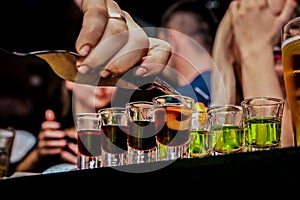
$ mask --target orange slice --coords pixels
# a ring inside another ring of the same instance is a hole
[[[173,130],[188,130],[190,127],[191,118],[192,114],[192,110],[185,107],[166,107],[166,113],[167,115],[166,120],[166,124],[168,127],[169,128]]]
[[[194,111],[202,111],[206,112],[207,111],[207,107],[203,104],[205,103],[199,102],[195,102],[193,108]]]

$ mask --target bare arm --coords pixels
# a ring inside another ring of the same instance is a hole
[[[273,48],[280,37],[281,27],[290,17],[295,8],[296,4],[293,0],[278,0],[282,3],[277,7],[271,7],[264,0],[250,1],[241,0],[232,2],[230,9],[231,16],[235,40],[237,44],[241,61],[242,86],[245,98],[261,96],[270,96],[285,99],[280,84],[278,77],[275,70],[275,66],[273,54]],[[293,145],[292,128],[291,130],[290,116],[288,113],[288,106],[286,105],[285,107],[283,123],[283,146]],[[281,7],[280,12],[277,10]]]

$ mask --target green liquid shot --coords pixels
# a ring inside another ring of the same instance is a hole
[[[211,136],[207,130],[192,130],[190,133],[190,138],[189,151],[190,157],[203,157],[211,155],[212,149],[212,143]]]
[[[246,142],[248,149],[248,151],[252,151],[256,149],[258,150],[261,149],[261,150],[273,148],[277,147],[280,145],[281,137],[281,119],[277,118],[251,118],[253,119],[249,119],[245,120],[245,132]]]
[[[245,139],[244,131],[242,126],[222,125],[224,126],[218,126],[212,127],[212,133],[214,148],[215,153],[218,154],[226,154],[239,152],[243,150],[244,149]]]

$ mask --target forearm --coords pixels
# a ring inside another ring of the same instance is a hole
[[[242,69],[242,82],[243,86],[244,98],[254,97],[261,96],[269,96],[273,97],[284,98],[283,95],[278,77],[275,71],[272,46],[267,44],[266,46],[262,46],[253,51],[249,51],[246,56],[243,57],[241,71]]]
[[[285,99],[280,84],[278,77],[275,71],[273,57],[272,46],[265,46],[264,48],[260,48],[261,50],[254,51],[243,59],[242,66],[242,70],[244,98],[258,97],[263,96],[277,97],[278,98]],[[282,147],[289,147],[294,145],[294,141],[290,115],[288,106],[289,105],[285,104],[284,109],[282,125]]]
[[[34,171],[36,167],[38,164],[38,153],[36,149],[33,149],[21,162],[17,165],[15,171],[18,172],[29,172]]]

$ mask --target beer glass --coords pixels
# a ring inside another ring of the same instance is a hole
[[[190,137],[190,128],[194,101],[191,97],[179,95],[164,95],[153,98],[156,139],[158,151],[158,160],[175,160],[181,158],[187,157],[187,151],[189,143]]]
[[[294,136],[295,146],[300,146],[300,86],[300,28],[300,17],[292,19],[283,26],[281,35],[282,43],[281,50],[282,48],[282,57],[284,78],[285,86],[287,97],[288,106],[291,113]]]
[[[241,103],[244,113],[244,128],[245,136],[247,151],[254,151],[267,150],[280,147],[281,139],[282,113],[283,115],[284,101],[278,98],[266,97],[256,97],[243,100]]]
[[[135,102],[131,102],[126,104],[129,119],[128,122],[128,164],[147,163],[156,161],[156,144],[154,123],[153,106],[153,102],[143,101],[137,101]]]
[[[0,128],[0,179],[9,175],[10,159],[11,154],[15,136],[15,130],[11,128],[3,129],[5,128]]]
[[[208,115],[210,122],[210,129],[213,139],[214,155],[221,155],[240,152],[243,152],[245,148],[245,140],[243,128],[243,111],[241,106],[235,105],[217,105],[208,108]]]
[[[127,164],[127,152],[128,148],[127,144],[128,132],[128,118],[126,108],[120,107],[112,107],[110,108],[104,108],[99,110],[98,113],[100,114],[101,124],[101,129],[103,133],[102,150],[103,167],[119,166]]]
[[[77,115],[76,120],[78,139],[78,157],[77,166],[79,170],[86,169],[90,169],[102,167],[102,152],[101,154],[102,133],[100,130],[100,123],[99,114],[97,113],[81,113]]]
[[[213,151],[212,140],[212,135],[210,131],[210,124],[208,119],[208,115],[207,111],[201,111],[195,110],[197,111],[193,111],[192,115],[190,133],[189,153],[189,158],[198,157],[198,158],[205,157],[211,155]]]

